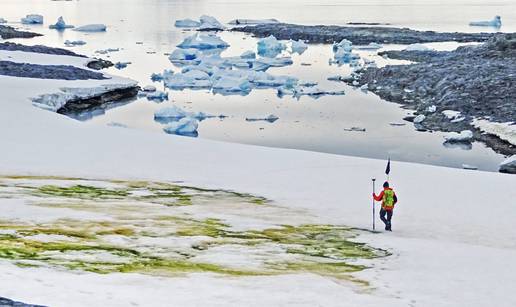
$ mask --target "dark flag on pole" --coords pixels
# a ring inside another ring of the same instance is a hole
[[[386,168],[385,172],[388,176],[390,172],[390,158],[389,158]]]

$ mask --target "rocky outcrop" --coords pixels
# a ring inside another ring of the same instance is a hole
[[[0,61],[0,75],[28,78],[50,79],[71,80],[84,80],[93,79],[98,80],[107,79],[102,73],[94,72],[86,69],[82,69],[74,66],[66,65],[44,65],[24,63],[19,63],[7,61]]]
[[[79,113],[87,111],[95,108],[104,106],[112,102],[133,98],[137,95],[140,88],[136,85],[127,87],[113,89],[88,98],[78,98],[67,101],[65,105],[58,109],[57,112],[58,113],[66,115],[70,115]]]
[[[15,28],[9,26],[1,25],[0,26],[0,37],[4,39],[21,38],[31,38],[39,36],[42,36],[42,34],[30,32],[16,30]]]
[[[42,45],[27,46],[25,45],[9,42],[4,43],[0,43],[0,50],[13,51],[18,51],[38,53],[56,55],[62,55],[80,57],[85,57],[87,56],[81,55],[66,49],[49,47]]]
[[[491,33],[443,33],[431,31],[419,31],[406,28],[382,27],[327,26],[321,25],[309,26],[280,23],[281,24],[262,24],[253,26],[237,27],[232,29],[232,31],[251,33],[258,37],[266,37],[273,34],[277,39],[286,40],[290,39],[297,40],[303,40],[309,43],[334,43],[346,39],[357,45],[369,44],[370,42],[389,44],[408,44],[434,42],[454,41],[459,42],[482,42],[491,38],[495,35]]]
[[[11,300],[3,297],[0,297],[0,306],[5,307],[44,307],[46,306],[28,304],[16,301]]]

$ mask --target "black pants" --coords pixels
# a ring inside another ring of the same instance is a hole
[[[384,223],[387,226],[391,224],[391,220],[393,215],[393,210],[386,210],[382,208],[380,211],[380,218]]]

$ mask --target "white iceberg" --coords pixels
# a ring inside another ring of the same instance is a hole
[[[225,27],[215,18],[211,16],[204,15],[200,17],[200,23],[199,30],[202,31],[221,31],[225,29]]]
[[[470,130],[464,130],[459,133],[455,133],[455,132],[450,133],[444,137],[447,143],[448,142],[452,143],[455,142],[471,142],[473,138],[473,132]]]
[[[280,118],[275,115],[272,114],[266,117],[248,118],[247,118],[244,120],[252,122],[257,121],[266,121],[272,123],[273,123],[279,119]]]
[[[180,44],[176,46],[184,49],[191,49],[191,48],[204,50],[205,49],[223,49],[229,47],[229,44],[225,42],[219,37],[213,34],[201,34],[197,33],[184,39],[184,41]]]
[[[382,48],[384,47],[380,44],[373,42],[372,42],[367,45],[355,46],[356,49],[363,50],[377,50]]]
[[[188,136],[197,136],[197,131],[199,123],[197,119],[193,118],[185,117],[177,121],[175,121],[171,123],[166,127],[164,129],[165,132],[171,134],[183,135]]]
[[[279,41],[272,35],[270,35],[270,36],[260,39],[257,44],[257,50],[259,55],[274,58],[272,57],[276,57],[279,54],[284,50],[286,49],[286,45],[283,43]]]
[[[276,76],[263,72],[257,72],[247,78],[251,81],[255,86],[263,88],[264,87],[274,87],[272,88],[281,87],[293,88],[299,81],[297,78],[288,76]]]
[[[86,44],[86,42],[81,40],[69,41],[71,40],[67,40],[63,43],[67,46],[70,47],[84,45]]]
[[[64,20],[62,16],[60,17],[59,17],[56,23],[52,25],[49,26],[50,29],[63,30],[69,28],[74,28],[74,26],[72,25],[67,25]]]
[[[175,23],[175,27],[182,28],[195,28],[200,27],[201,23],[198,21],[197,21],[190,19],[184,19],[182,20],[176,20]]]
[[[516,155],[514,155],[503,161],[500,165],[499,171],[505,173],[507,173],[516,174]]]
[[[475,26],[492,27],[499,28],[502,26],[501,17],[499,16],[495,16],[492,20],[488,21],[474,21],[469,23],[470,26]]]
[[[434,50],[422,44],[418,43],[415,44],[412,44],[407,46],[404,50],[405,51],[429,51]]]
[[[342,41],[338,43],[334,43],[332,47],[333,48],[334,56],[334,61],[339,64],[352,63],[354,63],[354,65],[358,65],[358,61],[361,57],[357,54],[352,53],[353,47],[352,42],[346,39],[343,39]]]
[[[192,64],[197,64],[201,63],[199,58],[201,54],[200,53],[197,49],[176,49],[170,54],[169,59],[172,63],[177,64],[183,64],[187,65]]]
[[[437,108],[435,105],[432,105],[427,107],[427,112],[432,113],[436,112]]]
[[[296,41],[292,40],[289,41],[291,48],[291,52],[293,53],[297,53],[301,55],[303,53],[308,49],[308,46],[304,41],[300,40]]]
[[[164,77],[164,84],[167,88],[176,89],[181,89],[190,88],[194,89],[209,88],[212,86],[212,81],[209,79],[197,79],[193,76],[194,74],[187,74],[180,73]]]
[[[145,92],[153,92],[157,91],[157,88],[155,86],[151,85],[148,85],[144,87],[141,89]]]
[[[43,24],[44,19],[42,15],[34,14],[31,14],[27,15],[25,16],[27,17],[21,18],[21,23],[24,24]]]
[[[88,24],[90,25],[86,25],[78,27],[77,26],[74,30],[76,31],[85,32],[104,32],[107,30],[107,26],[103,24]]]
[[[281,23],[276,19],[235,19],[231,21],[230,20],[229,24],[236,25],[250,25],[269,24],[274,24]]]

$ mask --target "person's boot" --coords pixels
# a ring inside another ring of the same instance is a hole
[[[392,232],[391,224],[392,223],[388,222],[385,229],[388,231],[391,231]]]

